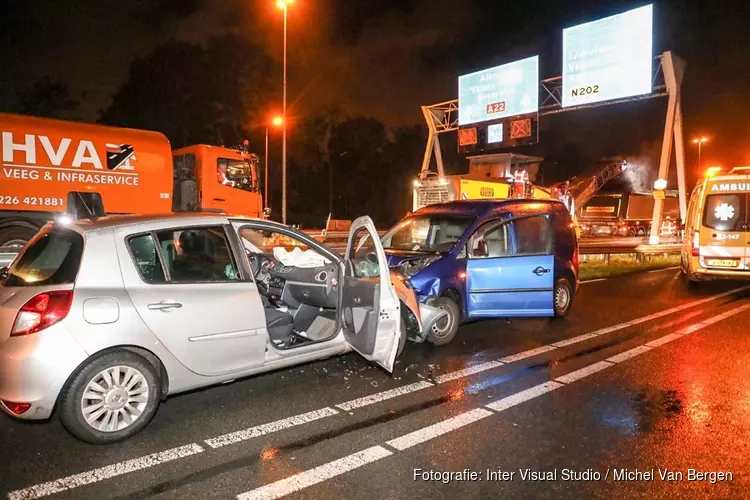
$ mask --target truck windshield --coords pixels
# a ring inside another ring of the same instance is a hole
[[[469,217],[438,215],[431,216],[413,216],[405,219],[396,225],[383,236],[382,241],[384,248],[402,250],[432,252],[449,252],[474,219]]]
[[[254,181],[253,168],[252,164],[246,160],[235,160],[224,158],[219,158],[217,164],[217,178],[220,183],[227,186],[247,191],[256,191],[257,187]]]
[[[10,267],[4,285],[8,287],[60,285],[73,283],[77,275],[83,251],[84,241],[81,235],[69,229],[54,228],[48,231],[39,233],[31,240],[21,254]]]

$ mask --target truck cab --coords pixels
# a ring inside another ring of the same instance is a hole
[[[215,211],[259,217],[262,212],[262,202],[259,190],[258,167],[258,156],[239,150],[207,145],[195,145],[173,151],[174,164],[173,177],[173,211]]]

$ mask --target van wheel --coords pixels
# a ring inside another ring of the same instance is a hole
[[[553,299],[554,311],[554,316],[557,318],[563,318],[567,316],[571,308],[573,300],[573,289],[570,281],[566,278],[560,278],[555,282]]]
[[[11,225],[0,229],[0,248],[6,248],[13,252],[20,252],[25,245],[30,240],[36,235],[37,231],[24,226]]]
[[[59,402],[61,409],[60,419],[65,428],[78,439],[93,444],[104,444],[119,441],[135,435],[147,425],[154,415],[159,404],[159,378],[153,365],[137,354],[125,350],[107,354],[91,360],[82,367],[64,389]]]
[[[456,302],[449,297],[445,296],[436,299],[430,304],[448,313],[447,317],[442,318],[433,325],[427,336],[429,341],[436,345],[444,345],[450,343],[456,335],[460,321],[460,310]]]

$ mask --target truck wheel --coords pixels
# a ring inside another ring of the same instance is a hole
[[[12,225],[0,229],[0,247],[10,252],[20,252],[27,242],[35,236],[37,232],[33,229],[23,226]]]
[[[60,419],[64,427],[77,438],[92,444],[104,444],[123,440],[137,433],[147,425],[154,415],[159,404],[159,379],[154,366],[142,357],[130,351],[119,351],[108,353],[88,361],[73,377],[60,395],[59,403],[61,411]]]
[[[443,310],[448,313],[447,317],[442,318],[434,324],[428,334],[428,340],[435,345],[444,345],[450,343],[456,335],[460,321],[460,309],[456,302],[446,295],[436,299],[430,304]]]

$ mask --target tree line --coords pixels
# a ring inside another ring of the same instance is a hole
[[[202,143],[232,147],[247,142],[263,161],[265,131],[271,111],[280,108],[281,73],[277,63],[260,47],[239,36],[227,35],[213,38],[201,45],[176,41],[171,41],[132,61],[127,78],[115,92],[109,105],[99,113],[98,122],[107,125],[159,131],[166,135],[173,148]],[[320,228],[330,212],[335,218],[350,219],[367,213],[381,226],[394,223],[411,208],[411,181],[419,169],[426,139],[425,126],[390,129],[374,118],[347,115],[335,107],[320,109],[301,117],[292,108],[288,128],[288,222]],[[75,117],[75,110],[86,95],[74,96],[65,82],[43,77],[15,96],[12,112],[54,118]],[[274,218],[281,218],[281,171],[280,134],[271,130],[270,197]]]

